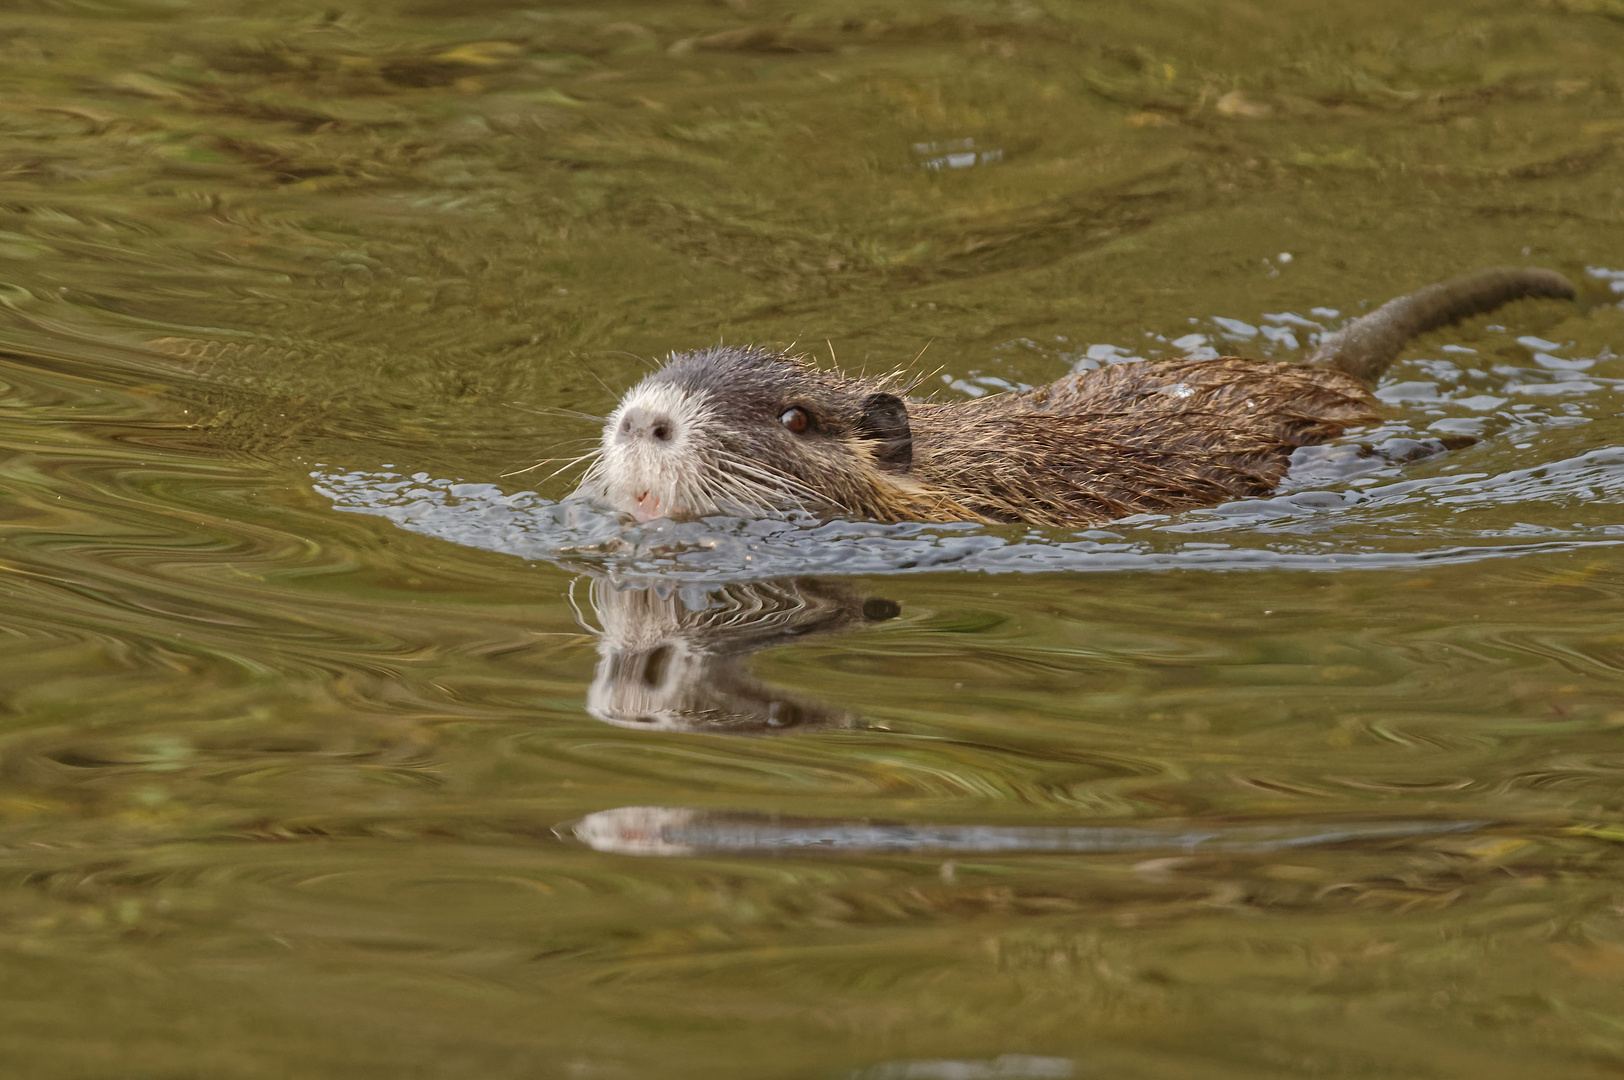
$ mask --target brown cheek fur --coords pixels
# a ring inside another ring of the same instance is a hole
[[[809,457],[803,478],[826,497],[830,506],[858,517],[885,522],[928,521],[997,520],[960,502],[944,487],[917,472],[897,473],[876,461],[871,442],[859,439],[836,440]]]
[[[824,506],[807,506],[811,510],[841,510],[854,515],[883,521],[916,520],[954,520],[940,516],[928,518],[896,512],[900,504],[912,505],[915,500],[901,493],[919,486],[917,481],[887,473],[874,459],[870,445],[866,441],[848,436],[819,435],[800,437],[781,452],[761,455],[780,469],[818,492],[826,502]]]

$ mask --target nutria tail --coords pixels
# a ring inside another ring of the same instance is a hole
[[[1394,299],[1324,339],[1309,358],[1309,362],[1335,367],[1372,386],[1409,340],[1421,334],[1474,315],[1485,313],[1513,300],[1530,297],[1573,299],[1576,289],[1568,279],[1555,271],[1533,268],[1498,267],[1455,278]]]

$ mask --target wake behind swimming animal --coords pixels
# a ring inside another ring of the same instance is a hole
[[[1572,298],[1575,287],[1559,273],[1541,269],[1495,268],[1434,285],[1391,301],[1324,340],[1306,363],[1229,358],[1131,362],[1066,376],[1045,386],[960,402],[912,401],[898,376],[856,377],[817,367],[806,358],[749,347],[720,347],[677,355],[631,389],[606,421],[599,453],[575,493],[602,500],[640,520],[725,514],[752,517],[796,509],[879,520],[1017,522],[1054,526],[1089,525],[1136,513],[1180,510],[1269,493],[1284,477],[1294,448],[1321,443],[1378,418],[1370,388],[1407,341],[1422,333],[1525,297]]]

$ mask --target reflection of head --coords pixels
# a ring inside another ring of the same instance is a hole
[[[597,718],[619,726],[663,730],[759,733],[808,728],[850,726],[856,717],[825,704],[785,694],[758,681],[745,670],[741,659],[750,653],[811,634],[832,633],[897,616],[899,607],[886,599],[861,597],[833,582],[806,579],[734,584],[706,590],[693,586],[674,589],[668,582],[619,584],[600,578],[592,581],[591,600],[603,630],[599,642],[600,661],[587,698],[587,710]]]

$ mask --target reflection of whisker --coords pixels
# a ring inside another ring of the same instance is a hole
[[[754,583],[746,588],[726,587],[709,594],[713,597],[726,597],[726,611],[707,620],[707,624],[721,630],[744,628],[764,628],[796,624],[799,615],[808,610],[809,605],[804,595],[773,588],[773,582]]]
[[[572,578],[566,594],[567,600],[574,614],[575,620],[582,629],[595,638],[602,639],[604,631],[593,628],[588,622],[574,595],[574,591],[576,584],[581,578]]]

